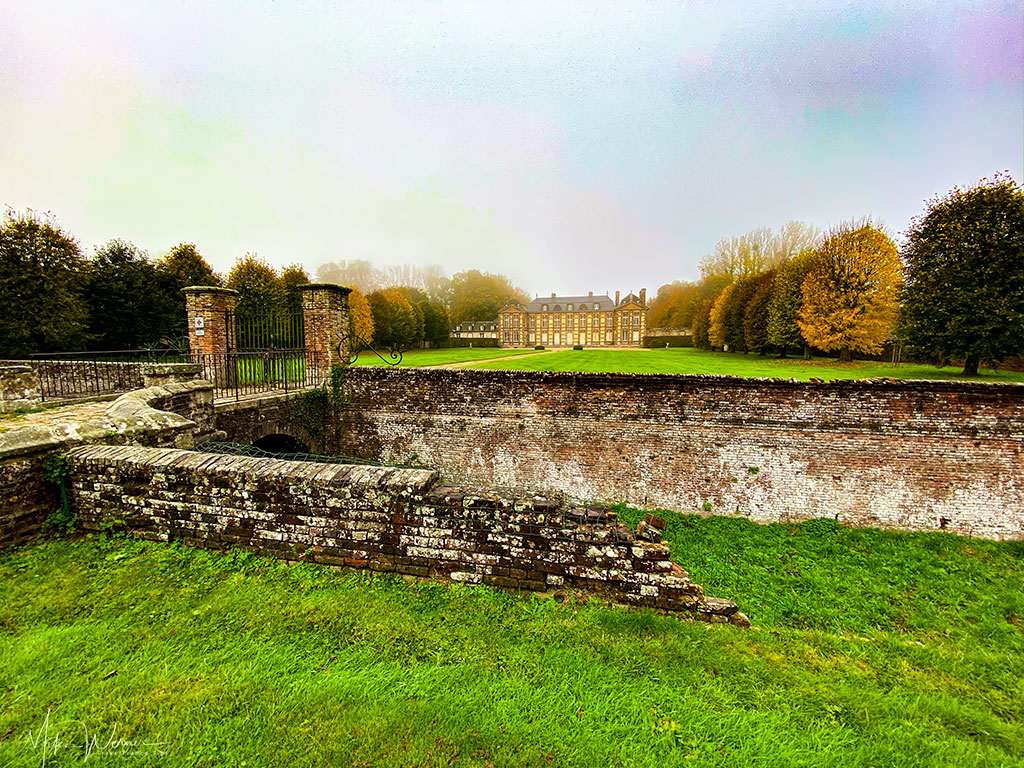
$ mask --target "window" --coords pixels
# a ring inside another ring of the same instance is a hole
[[[574,311],[574,305],[571,303],[570,302],[567,306],[567,311],[571,312]]]
[[[556,315],[553,320],[553,327],[556,329],[560,329],[561,325],[561,317],[557,315]]]
[[[503,335],[503,339],[505,343],[508,343],[509,339],[509,335],[508,331],[505,331]]]
[[[633,315],[633,325],[635,326],[639,326],[640,317],[640,313],[638,312],[634,312]]]
[[[580,310],[583,311],[587,310],[587,305],[585,304],[581,304],[579,307]]]
[[[548,312],[549,310],[548,306],[549,305],[545,304],[543,305],[542,306],[542,312]]]
[[[572,329],[573,327],[573,316],[571,315],[567,315],[566,320],[566,328],[568,329]]]
[[[541,319],[541,328],[545,330],[548,326],[548,319],[546,316]]]
[[[512,337],[513,343],[518,343],[519,339],[519,335],[517,331],[513,331]]]

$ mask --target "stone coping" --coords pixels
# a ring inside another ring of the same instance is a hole
[[[238,291],[228,288],[217,286],[189,286],[182,289],[183,293],[213,293],[234,296],[238,296]]]
[[[341,285],[329,283],[314,283],[297,286],[300,291],[325,290],[347,294],[351,293],[352,289]]]
[[[536,371],[512,369],[479,369],[428,367],[413,367],[351,366],[346,369],[346,376],[423,376],[439,378],[452,375],[468,378],[472,377],[482,380],[498,380],[503,377],[513,378],[527,381],[546,382],[590,381],[604,383],[612,381],[643,383],[665,383],[676,381],[685,384],[700,384],[749,389],[767,386],[792,388],[857,390],[946,391],[1001,392],[1008,394],[1024,395],[1024,382],[991,382],[956,380],[902,379],[883,377],[864,379],[830,379],[812,378],[808,380],[789,378],[751,377],[705,374],[550,371]]]
[[[0,434],[0,459],[30,455],[55,449],[63,445],[104,441],[114,437],[130,437],[137,434],[158,431],[190,431],[196,426],[195,422],[181,415],[156,409],[151,403],[176,395],[213,388],[209,382],[197,380],[183,383],[173,383],[128,392],[111,401],[73,405],[27,414],[4,422],[5,431]]]

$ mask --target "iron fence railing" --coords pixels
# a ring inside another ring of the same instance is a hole
[[[302,312],[292,313],[271,313],[255,315],[229,311],[225,312],[225,326],[228,330],[228,351],[261,352],[268,350],[278,350],[301,351],[305,346],[305,319]]]
[[[154,349],[112,350],[107,351],[36,353],[22,363],[32,366],[39,378],[42,401],[73,400],[126,392],[143,387],[141,364],[149,362],[179,362],[188,360],[188,355],[176,349]]]
[[[254,394],[276,391],[290,391],[319,385],[330,374],[327,357],[318,353],[301,349],[297,350],[267,350],[259,352],[244,352],[195,354],[191,356],[191,361],[202,366],[201,377],[212,382],[215,387],[215,396],[219,398],[232,397],[237,399]]]
[[[36,370],[39,380],[42,401],[72,400],[126,392],[142,387],[141,363],[120,361],[95,360],[32,360],[27,362]]]

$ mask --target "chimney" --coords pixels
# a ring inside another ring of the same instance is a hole
[[[553,292],[551,295],[552,300],[553,299],[556,298],[556,293]]]
[[[646,290],[645,288],[640,290],[639,296],[641,305],[646,305]]]
[[[615,293],[615,306],[618,306],[620,302],[620,292],[617,290]]]
[[[589,291],[588,294],[589,297],[593,297],[593,291]]]

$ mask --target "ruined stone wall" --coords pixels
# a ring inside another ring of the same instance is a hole
[[[119,444],[132,443],[144,445],[189,447],[213,431],[213,391],[209,382],[195,381],[148,388],[128,393],[111,402],[96,402],[41,411],[6,420],[0,434],[0,548],[33,540],[40,534],[44,521],[60,504],[59,486],[45,479],[45,464],[53,457],[83,443]]]
[[[605,507],[575,505],[532,494],[442,485],[433,471],[216,456],[188,451],[121,447],[87,446],[72,450],[68,455],[73,506],[86,529],[97,529],[102,523],[115,523],[144,538],[185,543],[217,550],[232,547],[284,559],[529,590],[571,588],[599,592],[618,602],[693,613],[700,618],[746,624],[734,603],[705,597],[684,571],[673,564],[657,530],[664,522],[652,517],[644,527],[648,540],[640,540]]]
[[[882,380],[810,382],[701,376],[555,373],[450,369],[386,369],[366,367],[347,370],[346,453],[391,462],[433,467],[447,479],[565,492],[576,498],[622,501],[637,506],[747,516],[758,522],[789,521],[828,516],[848,525],[910,530],[946,530],[964,535],[998,539],[1021,539],[1024,511],[1024,385]]]
[[[37,373],[31,366],[23,365],[0,366],[0,412],[12,412],[33,408],[41,404],[41,394],[39,378]]]

